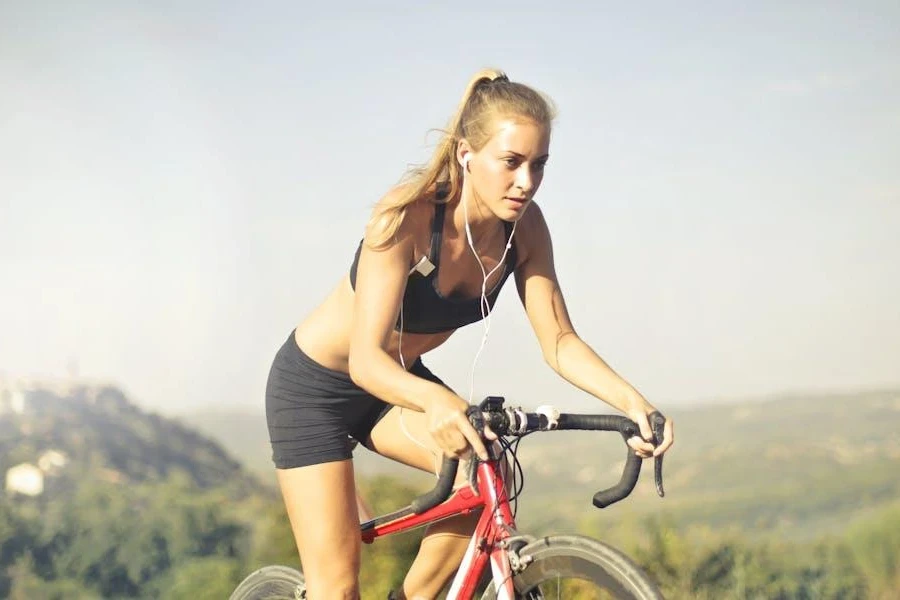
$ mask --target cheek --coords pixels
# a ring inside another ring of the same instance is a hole
[[[514,180],[514,176],[507,168],[493,166],[482,171],[482,176],[478,181],[479,187],[486,190],[493,189],[497,190],[504,189],[510,186],[510,181]]]

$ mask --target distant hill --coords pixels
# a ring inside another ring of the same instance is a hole
[[[149,482],[162,480],[174,473],[181,473],[202,490],[226,484],[235,489],[242,486],[248,490],[256,487],[256,476],[250,473],[216,441],[181,423],[141,409],[127,399],[122,391],[114,386],[74,385],[63,390],[53,386],[35,384],[16,391],[22,399],[19,407],[14,410],[8,406],[0,414],[0,474],[21,463],[37,463],[40,456],[51,451],[61,455],[66,464],[55,469],[71,476],[95,476],[128,482]],[[5,390],[5,396],[11,396],[10,390]]]
[[[227,597],[243,575],[263,563],[296,560],[296,551],[276,491],[242,466],[220,444],[182,424],[139,408],[112,385],[50,385],[38,382],[0,386],[0,473],[5,476],[0,498],[0,598],[166,598]]]
[[[621,528],[628,518],[660,513],[672,517],[681,527],[700,526],[714,530],[735,529],[751,535],[776,534],[780,537],[809,538],[840,531],[853,519],[884,506],[900,498],[900,394],[900,389],[829,395],[793,395],[737,404],[703,406],[671,412],[676,424],[677,441],[665,462],[666,499],[659,499],[653,491],[650,461],[634,495],[625,502],[604,511],[588,511],[578,522],[582,525],[592,524],[604,530]],[[537,474],[528,476],[524,504],[530,514],[548,514],[565,502],[573,512],[581,508],[573,498],[586,502],[593,487],[613,484],[624,457],[610,439],[598,444],[590,434],[577,433],[561,445],[547,434],[521,453],[527,469]]]
[[[900,495],[900,389],[852,393],[795,395],[670,410],[676,424],[677,442],[665,461],[666,499],[657,498],[652,485],[652,463],[645,462],[645,471],[632,498],[601,512],[590,506],[590,498],[597,489],[615,484],[626,452],[617,437],[586,432],[554,432],[529,436],[520,443],[519,458],[525,473],[525,488],[520,503],[521,523],[545,529],[591,527],[613,530],[625,527],[628,522],[653,514],[667,514],[683,526],[700,525],[716,528],[737,528],[762,535],[777,531],[779,535],[805,538],[841,529],[853,517],[874,510]],[[271,474],[270,451],[262,407],[258,410],[209,411],[184,415],[183,420],[219,440],[251,469]],[[361,475],[394,474],[421,488],[434,480],[358,447],[355,455]]]

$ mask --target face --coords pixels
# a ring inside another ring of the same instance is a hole
[[[548,128],[530,121],[506,119],[499,121],[497,130],[484,147],[476,152],[469,152],[469,167],[465,176],[479,205],[483,205],[498,218],[507,221],[516,221],[522,216],[537,192],[543,178],[545,165],[549,157],[550,132]]]

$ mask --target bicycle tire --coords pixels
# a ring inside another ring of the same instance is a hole
[[[549,598],[565,598],[584,597],[580,592],[566,596],[551,592],[547,594],[540,590],[540,584],[549,584],[550,588],[562,578],[572,578],[592,583],[613,598],[628,600],[665,600],[659,589],[637,565],[623,553],[608,545],[591,538],[573,535],[546,536],[528,544],[518,551],[520,557],[530,561],[523,570],[513,577],[517,600],[535,600]],[[496,593],[491,582],[482,596],[482,600],[496,600]]]
[[[305,580],[303,575],[299,570],[289,567],[278,565],[269,565],[256,570],[246,577],[235,589],[228,600],[302,600],[305,596]]]

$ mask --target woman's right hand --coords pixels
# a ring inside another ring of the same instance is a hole
[[[425,413],[429,432],[446,457],[454,458],[465,458],[472,449],[481,460],[487,460],[488,456],[485,446],[480,436],[468,419],[466,412],[469,406],[466,401],[446,388],[441,388],[440,392],[430,399],[425,408]],[[486,429],[486,434],[489,438],[493,434]]]

